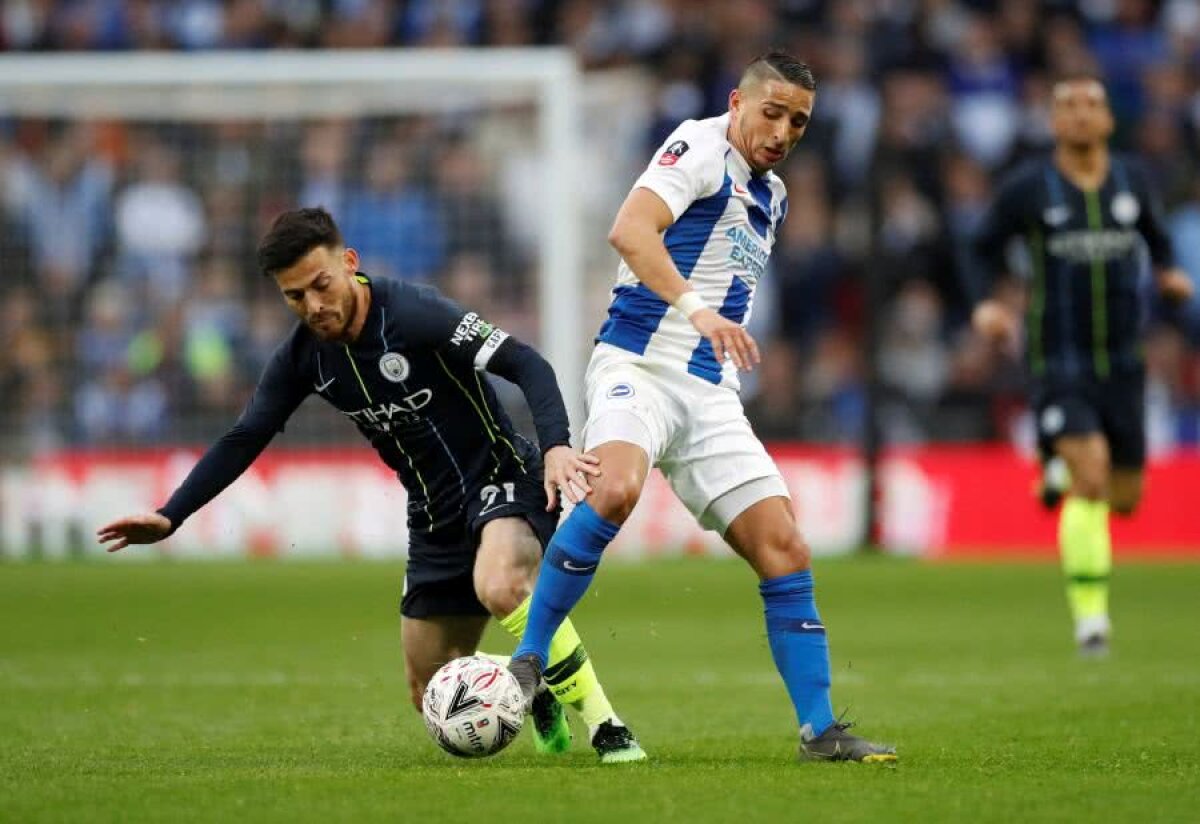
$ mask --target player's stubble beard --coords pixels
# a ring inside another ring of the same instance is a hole
[[[778,158],[770,161],[767,165],[763,165],[755,158],[758,151],[768,146],[768,142],[764,141],[761,146],[756,146],[753,134],[744,125],[739,117],[739,121],[731,125],[731,130],[737,135],[737,140],[733,141],[736,149],[750,167],[753,172],[759,175],[764,174],[786,158],[788,151],[788,147],[782,147],[778,150],[780,154]]]
[[[785,142],[777,146],[773,145],[770,139],[766,138],[759,142],[756,138],[753,129],[744,122],[750,116],[743,111],[730,125],[730,131],[738,139],[731,141],[755,174],[761,175],[773,169],[787,158],[798,139],[790,145]],[[778,151],[778,157],[767,157],[765,162],[761,162],[756,159],[758,152],[768,148]]]
[[[353,341],[352,331],[359,316],[360,310],[360,304],[364,302],[359,290],[366,290],[365,286],[360,287],[356,282],[351,274],[344,298],[339,301],[338,313],[345,321],[335,329],[328,329],[316,325],[322,317],[321,313],[311,320],[305,318],[305,323],[313,334],[323,341],[349,343]]]

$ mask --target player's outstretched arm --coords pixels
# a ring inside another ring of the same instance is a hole
[[[742,326],[723,317],[707,306],[678,271],[663,241],[662,234],[675,220],[670,208],[658,194],[648,188],[638,187],[631,192],[619,210],[608,238],[635,276],[646,286],[685,315],[700,334],[711,342],[718,363],[723,363],[727,355],[738,369],[748,371],[760,361],[756,342]]]
[[[114,542],[107,551],[115,552],[131,544],[153,543],[169,536],[192,514],[204,506],[240,476],[254,461],[308,393],[310,385],[295,375],[290,366],[287,347],[281,345],[266,368],[247,407],[233,427],[209,448],[163,507],[156,512],[120,519],[98,529],[97,536],[102,544]]]
[[[97,537],[101,544],[106,544],[106,552],[116,552],[132,544],[150,544],[155,543],[170,535],[174,529],[172,523],[165,515],[155,512],[121,518],[97,529]]]

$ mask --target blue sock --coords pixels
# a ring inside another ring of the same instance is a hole
[[[585,501],[577,506],[554,534],[546,551],[531,601],[525,631],[513,657],[531,653],[537,655],[545,667],[551,639],[566,616],[585,593],[597,569],[604,550],[616,535],[620,527],[599,516]]]
[[[778,670],[784,681],[802,729],[808,725],[813,736],[818,736],[831,726],[834,720],[829,694],[830,684],[830,667],[826,634],[815,605],[812,574],[809,569],[760,582],[760,590],[764,603],[769,644]]]

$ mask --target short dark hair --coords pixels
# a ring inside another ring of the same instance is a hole
[[[772,50],[753,59],[746,67],[739,82],[739,86],[750,80],[761,81],[771,79],[782,80],[810,91],[816,91],[816,81],[810,66],[787,52],[780,50]]]
[[[264,276],[271,277],[294,264],[316,247],[336,248],[343,245],[342,235],[334,219],[325,209],[318,207],[287,211],[277,217],[259,244],[256,253],[258,266]]]

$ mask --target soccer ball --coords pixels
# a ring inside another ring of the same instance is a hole
[[[469,656],[453,660],[441,667],[428,683],[423,698],[423,716],[428,733],[442,749],[455,756],[473,758],[492,755],[504,749],[520,732],[524,718],[523,695],[515,676],[504,667],[482,656]]]

